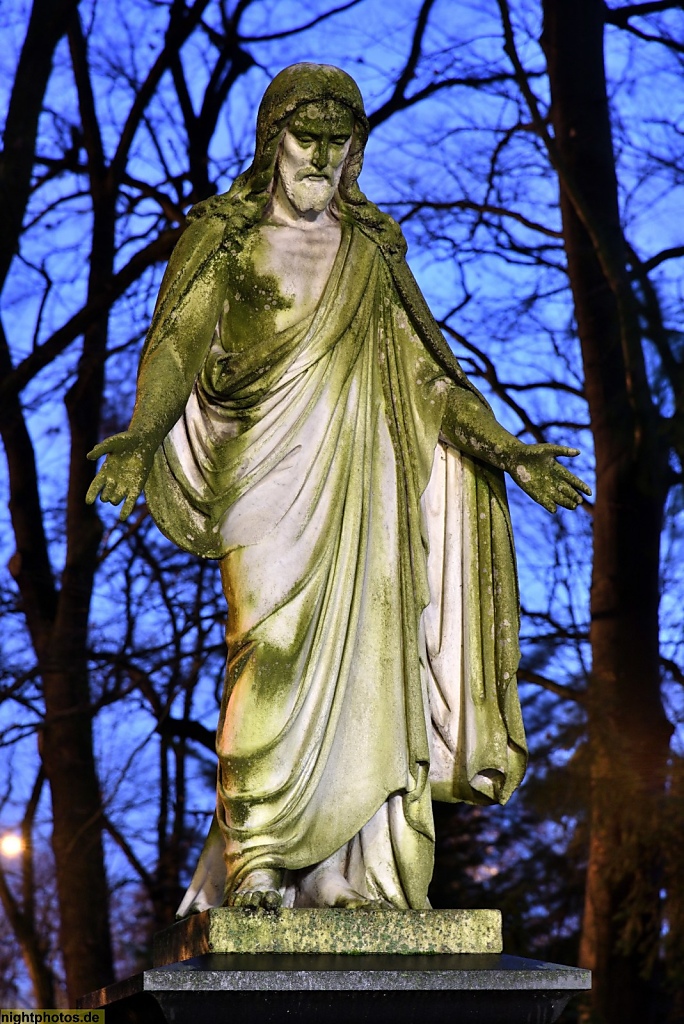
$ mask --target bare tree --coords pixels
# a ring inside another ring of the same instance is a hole
[[[543,44],[548,58],[554,138],[549,150],[558,174],[565,245],[585,371],[585,385],[595,446],[597,476],[591,609],[592,668],[588,702],[591,751],[591,828],[581,958],[597,972],[594,1007],[608,1021],[645,1020],[651,1009],[652,987],[649,975],[662,930],[662,913],[658,912],[662,872],[662,823],[669,810],[665,790],[671,732],[662,702],[659,628],[660,540],[668,491],[678,480],[671,468],[670,454],[681,431],[680,412],[671,423],[659,408],[647,370],[646,338],[634,285],[637,258],[631,257],[621,225],[603,59],[604,4],[585,0],[570,13],[566,5],[546,0]],[[681,396],[682,366],[678,366],[670,383]]]
[[[533,609],[523,590],[525,647],[522,678],[580,705],[588,717],[588,863],[580,958],[596,975],[592,1007],[596,1019],[622,1022],[655,1019],[659,981],[669,971],[674,989],[678,975],[679,885],[667,853],[672,822],[682,824],[682,805],[675,792],[680,738],[672,749],[673,726],[681,721],[681,667],[665,650],[681,649],[681,614],[673,616],[671,574],[659,556],[665,524],[681,509],[682,423],[681,293],[665,269],[684,254],[679,238],[643,255],[639,221],[656,191],[677,205],[681,148],[681,4],[630,4],[610,9],[598,0],[500,3],[498,34],[517,83],[513,90],[502,80],[484,123],[460,127],[476,142],[469,150],[452,144],[453,125],[442,133],[440,156],[457,180],[449,195],[424,194],[419,202],[403,201],[405,223],[418,222],[437,253],[459,265],[460,301],[449,309],[443,325],[464,360],[483,378],[523,431],[539,440],[560,430],[591,440],[596,459],[596,500],[588,506],[593,543],[590,607],[574,606],[570,568],[583,574],[581,550],[570,551],[567,565],[557,564],[547,609]],[[539,325],[555,343],[542,362],[515,381],[492,341],[508,344],[526,327],[528,353]],[[471,285],[473,263],[497,255],[507,284],[517,284],[517,301],[493,289],[484,333],[481,300]],[[674,88],[664,118],[631,100],[637,78],[633,66],[655,69],[663,88]],[[611,106],[606,79],[605,26],[615,26],[609,39]],[[564,525],[554,535],[559,555],[567,542]],[[564,665],[559,665],[548,644],[562,643]],[[457,211],[468,229],[451,227],[447,217]],[[501,65],[490,47],[492,81]],[[662,929],[668,932],[669,953],[662,959]],[[667,597],[664,617],[660,615],[662,587]],[[574,354],[571,339],[576,332],[581,348]],[[569,320],[558,325],[560,304]],[[548,653],[535,668],[535,653]]]

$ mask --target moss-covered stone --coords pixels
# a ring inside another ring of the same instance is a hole
[[[501,912],[494,910],[357,911],[328,909],[284,909],[276,913],[235,908],[217,908],[188,918],[157,934],[154,944],[154,962],[157,967],[209,953],[407,954],[497,953],[502,951]]]

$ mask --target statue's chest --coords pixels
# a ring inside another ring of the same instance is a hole
[[[278,317],[280,330],[311,314],[318,304],[329,278],[339,244],[339,234],[330,232],[303,232],[280,227],[262,231],[262,241],[254,253],[254,263],[258,273],[276,279],[281,294],[289,300],[288,311],[282,311]]]
[[[278,332],[285,330],[312,314],[320,300],[330,275],[340,243],[341,231],[337,223],[324,228],[305,231],[284,226],[263,226],[258,229],[236,258],[231,272],[228,299],[239,321],[250,321],[252,330],[262,327]]]

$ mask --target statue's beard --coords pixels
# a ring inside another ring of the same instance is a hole
[[[292,173],[289,168],[281,164],[278,169],[279,176],[285,193],[289,201],[297,212],[303,214],[311,211],[322,212],[328,207],[334,196],[341,176],[342,167],[330,172],[326,169],[321,171],[312,167],[304,168]]]

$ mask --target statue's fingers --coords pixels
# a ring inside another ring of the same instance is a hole
[[[117,481],[116,480],[112,489],[109,500],[114,505],[119,505],[126,495],[128,489]]]
[[[131,443],[130,436],[126,431],[109,437],[98,444],[87,454],[87,458],[94,462],[104,455],[118,453],[125,451],[129,448]]]
[[[103,441],[93,447],[93,449],[87,453],[87,458],[92,461],[96,461],[101,457],[109,453],[108,441]]]
[[[125,521],[129,516],[133,510],[136,500],[136,494],[129,494],[126,498],[119,515],[120,521]]]
[[[536,499],[545,509],[551,513],[555,513],[557,509],[556,508],[556,503],[549,497],[543,496],[545,497],[537,497]]]
[[[559,484],[559,500],[563,499],[572,503],[572,506],[565,505],[565,507],[575,507],[583,501],[582,496],[578,493],[577,489],[567,482],[564,481]]]
[[[563,476],[558,481],[558,487],[567,493],[572,494],[576,494],[578,491],[575,481],[571,476]]]
[[[567,468],[561,466],[562,472],[561,476],[564,482],[572,487],[577,491],[584,493],[588,496],[592,496],[592,490],[583,480],[570,472]]]
[[[93,504],[104,487],[106,483],[106,477],[103,476],[102,473],[98,473],[91,483],[86,494],[85,502],[89,504]]]
[[[114,480],[109,477],[105,477],[105,482],[100,495],[102,501],[114,504],[118,504],[115,499],[116,489],[116,484]]]
[[[557,501],[560,506],[573,511],[582,501],[581,497],[575,493],[574,496],[562,493],[558,496]]]
[[[539,447],[543,447],[546,453],[555,457],[575,457],[580,454],[580,450],[572,447],[564,446],[550,443],[546,443]]]

